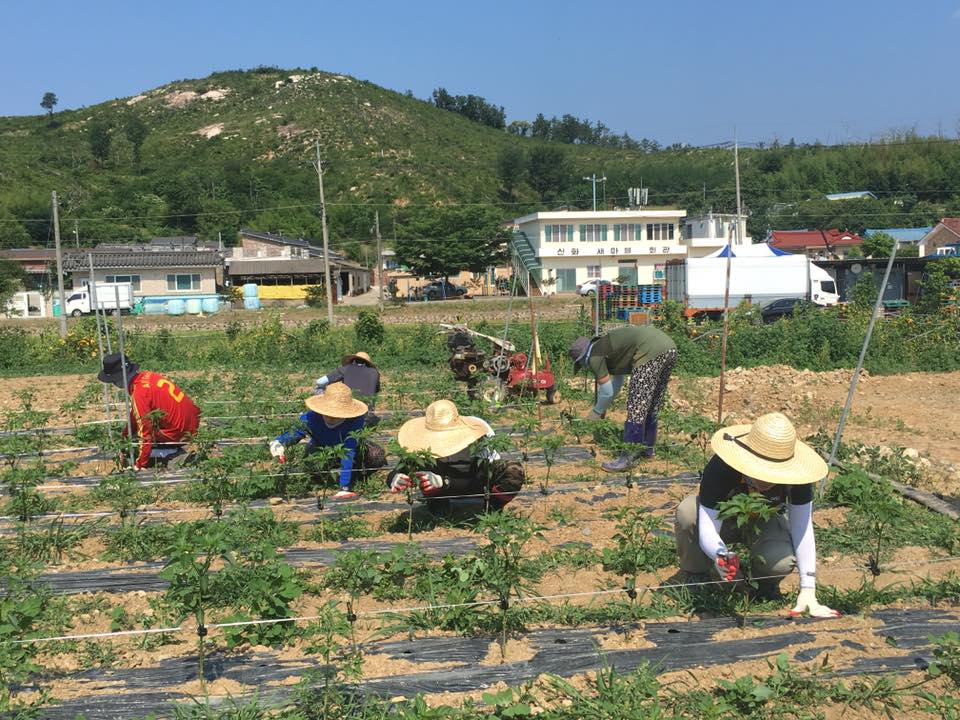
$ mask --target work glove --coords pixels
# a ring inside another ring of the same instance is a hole
[[[714,561],[715,568],[721,580],[727,582],[733,582],[737,577],[739,573],[740,559],[735,553],[726,553],[722,552],[718,553]]]
[[[427,496],[436,494],[443,490],[446,485],[446,481],[439,475],[430,471],[420,471],[415,474],[419,482],[420,488],[422,493]]]
[[[399,493],[404,492],[410,488],[413,484],[412,480],[407,474],[399,473],[394,475],[390,483],[390,491],[393,493]]]
[[[819,603],[816,597],[816,590],[812,587],[802,588],[801,587],[795,607],[788,612],[791,617],[800,617],[806,615],[815,618],[832,618],[841,617],[839,612]]]
[[[271,456],[277,458],[281,463],[285,463],[285,448],[283,444],[277,440],[271,442],[269,447]]]

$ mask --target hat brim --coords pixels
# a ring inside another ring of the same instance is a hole
[[[742,441],[749,434],[751,427],[750,423],[724,428],[716,432],[711,439],[711,446],[715,453],[732,468],[751,478],[776,485],[799,485],[817,483],[828,475],[828,465],[815,450],[798,439],[795,444],[793,456],[788,460],[778,461],[766,459],[752,452]]]
[[[356,418],[365,415],[368,410],[368,405],[351,397],[348,403],[338,402],[326,395],[312,395],[305,400],[306,407],[311,411],[325,416],[346,419]]]
[[[341,365],[346,365],[356,360],[362,361],[363,362],[371,367],[376,368],[376,366],[371,359],[360,356],[356,354],[351,354],[347,355],[344,355],[341,360]]]
[[[124,389],[123,370],[122,368],[112,373],[108,373],[102,369],[97,375],[97,379],[101,382],[112,384]],[[129,363],[126,375],[128,383],[139,371],[139,366],[135,363]]]
[[[474,442],[487,434],[487,424],[482,420],[472,416],[460,416],[461,424],[451,429],[440,431],[426,429],[426,417],[420,417],[409,420],[400,428],[397,437],[398,444],[407,452],[417,452],[428,450],[436,457],[448,457],[468,447]]]

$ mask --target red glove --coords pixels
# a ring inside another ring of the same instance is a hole
[[[733,582],[739,573],[740,559],[735,553],[730,553],[726,554],[718,554],[715,560],[715,567],[721,580],[728,582]]]
[[[435,473],[428,471],[421,471],[415,473],[420,485],[421,492],[426,496],[434,495],[440,493],[446,485],[446,481],[442,477]]]

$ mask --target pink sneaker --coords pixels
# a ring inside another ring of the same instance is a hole
[[[354,499],[358,498],[359,496],[357,493],[347,489],[341,489],[331,497],[331,501],[338,501]]]

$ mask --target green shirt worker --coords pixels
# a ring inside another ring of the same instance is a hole
[[[668,382],[677,358],[676,345],[667,334],[652,326],[633,326],[613,330],[606,334],[592,338],[580,337],[570,346],[569,353],[575,368],[587,368],[597,380],[597,399],[587,419],[600,419],[609,408],[628,376],[630,380],[627,393],[627,416],[624,428],[624,441],[642,446],[638,451],[622,453],[617,459],[602,463],[601,467],[608,472],[621,472],[627,470],[642,457],[652,457],[657,433],[657,417],[665,398]]]
[[[712,436],[711,445],[716,454],[705,467],[698,494],[687,497],[676,510],[675,535],[681,572],[689,578],[705,578],[711,571],[723,581],[735,582],[739,573],[739,558],[726,547],[728,543],[742,540],[735,522],[719,519],[718,504],[742,493],[758,492],[781,510],[760,529],[750,548],[753,574],[759,581],[760,594],[772,599],[778,597],[780,580],[796,568],[800,576],[800,591],[790,616],[808,615],[819,618],[839,617],[839,613],[819,603],[816,596],[816,551],[812,517],[813,485],[827,475],[827,465],[814,450],[798,439],[792,423],[781,413],[770,413],[759,418],[752,424],[723,428]]]

